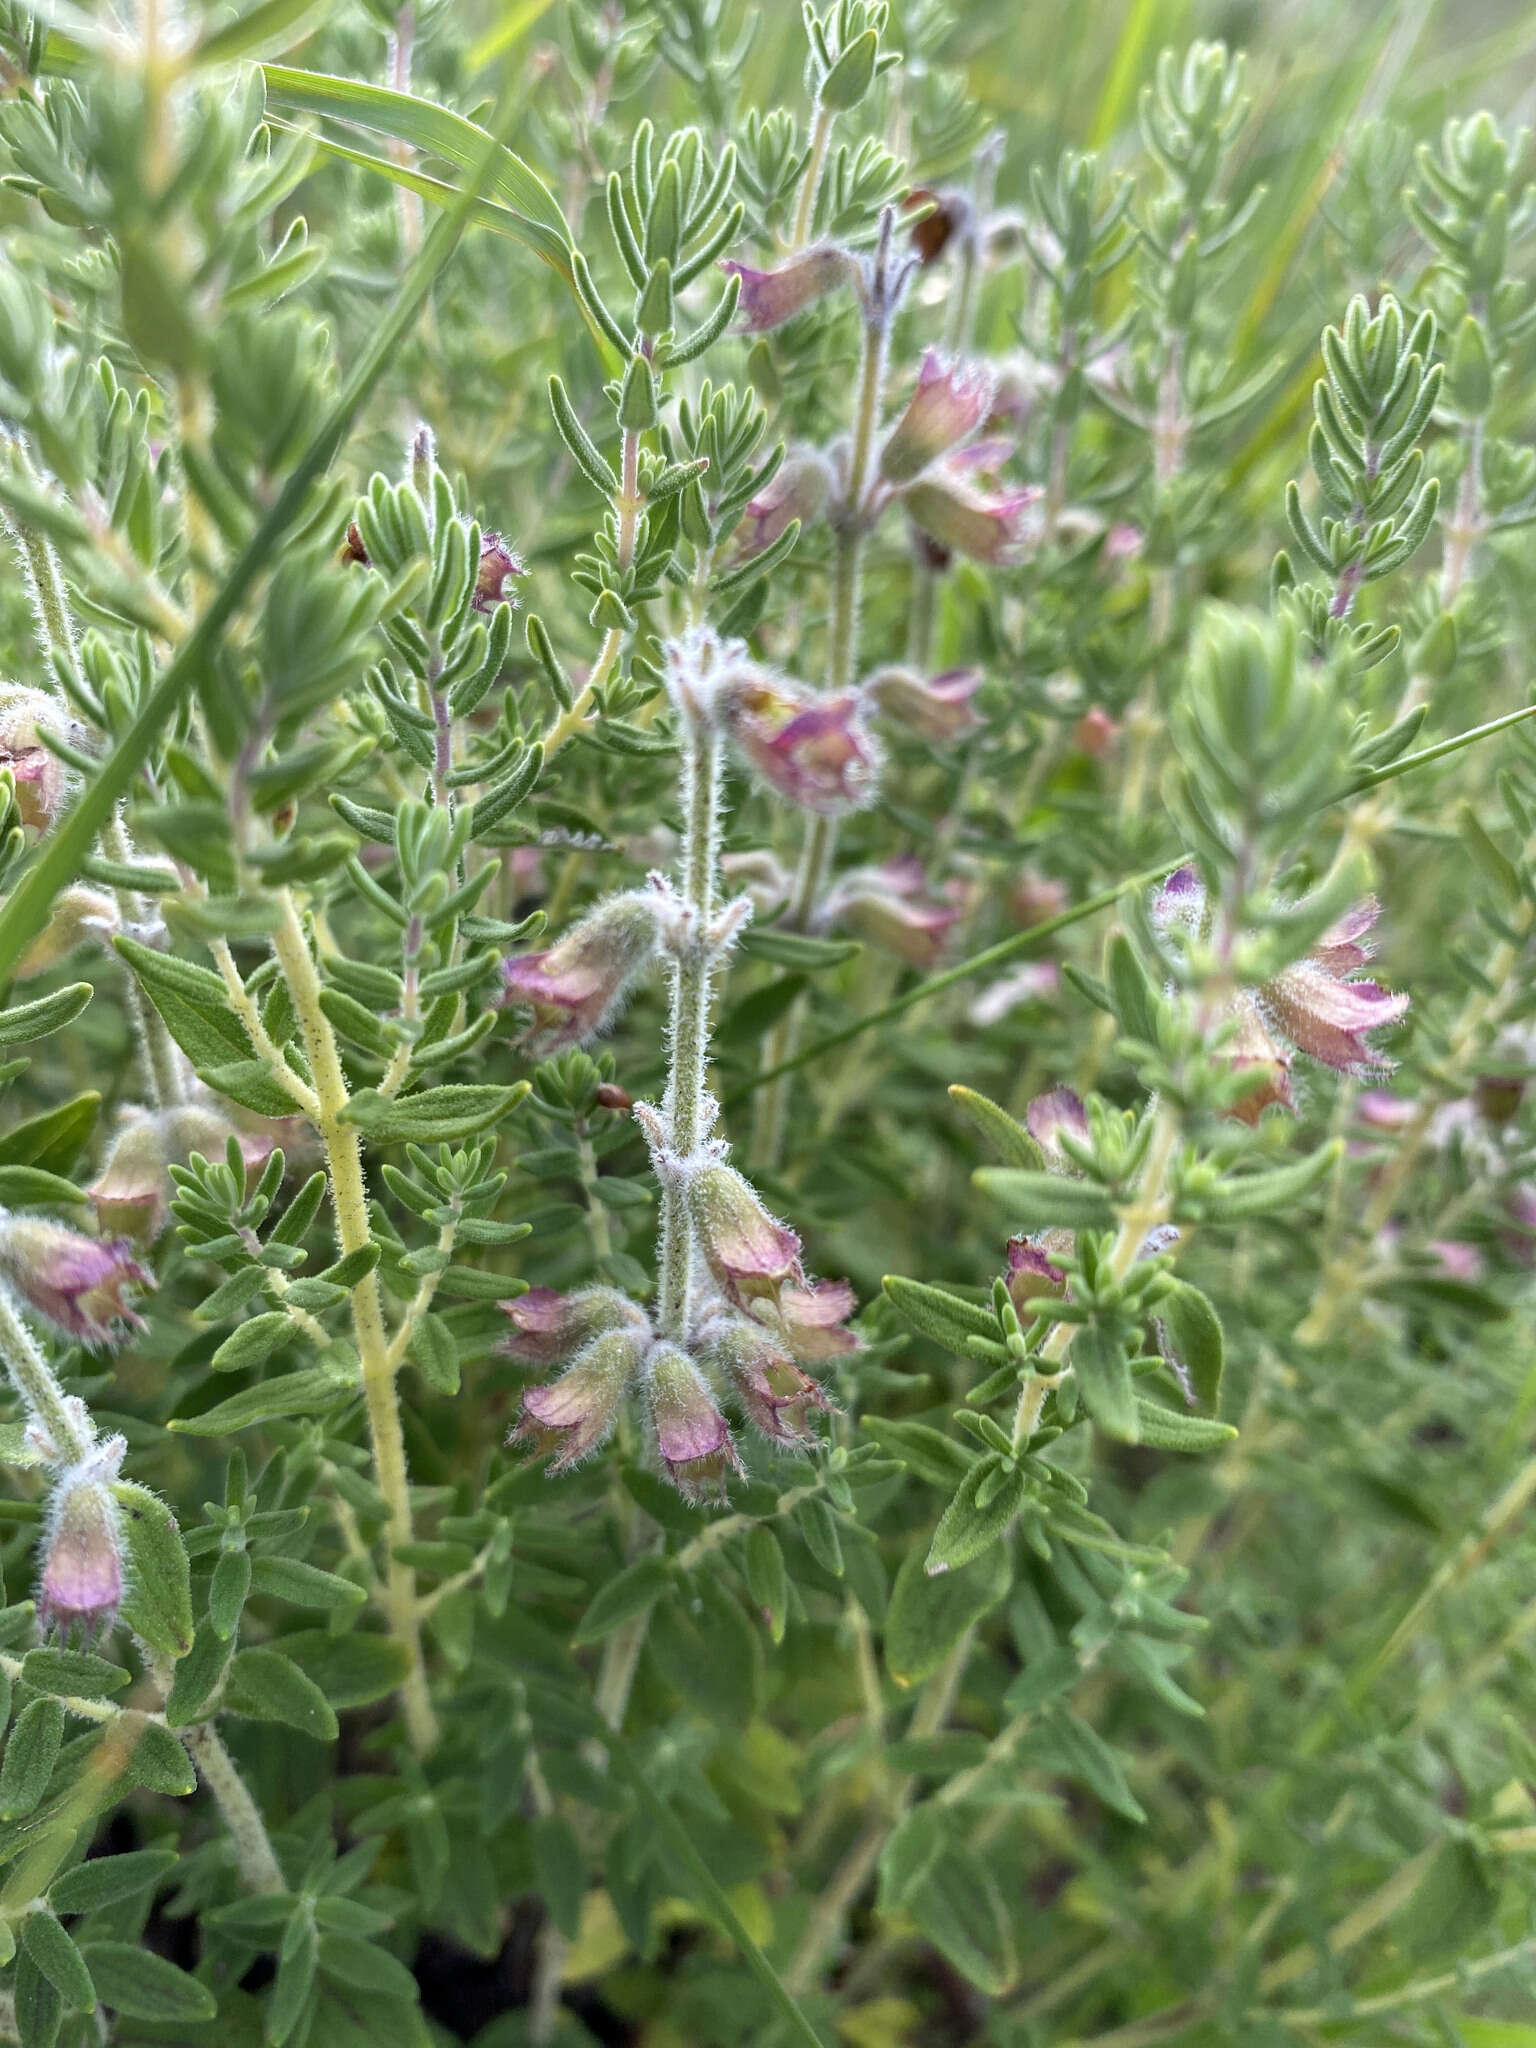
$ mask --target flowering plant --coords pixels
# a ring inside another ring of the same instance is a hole
[[[1471,40],[1427,9],[1359,9],[1300,61],[1265,22],[1156,55],[1144,5],[1045,6],[1020,69],[1016,9],[909,0],[490,5],[334,0],[106,11],[0,5],[0,1464],[0,2041],[495,2048],[1380,2043],[1530,2048],[1536,1751],[1530,1738],[1531,1275],[1536,1266],[1536,743],[1530,732],[1536,186],[1528,137],[1465,102],[1514,31]],[[1426,75],[1452,116],[1422,135]]]

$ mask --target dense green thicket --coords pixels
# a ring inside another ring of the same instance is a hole
[[[295,0],[120,12],[0,4],[0,1461],[0,2041],[383,2048],[788,2048],[1311,2048],[1320,2042],[1535,2048],[1536,829],[1533,179],[1530,9],[836,0],[822,12],[718,0]]]

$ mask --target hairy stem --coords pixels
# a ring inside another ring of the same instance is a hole
[[[95,1445],[95,1435],[87,1416],[67,1399],[7,1286],[0,1282],[0,1354],[7,1373],[34,1422],[47,1437],[62,1460],[75,1465],[87,1457]]]
[[[394,1554],[412,1540],[412,1514],[396,1378],[376,1272],[370,1272],[350,1292],[353,1333],[360,1359],[376,1481],[389,1510],[386,1538],[390,1552],[384,1591],[389,1628],[406,1653],[409,1668],[402,1689],[402,1703],[412,1747],[420,1754],[432,1748],[438,1728],[428,1692],[417,1610],[414,1571]],[[320,978],[291,893],[284,890],[279,899],[279,920],[271,942],[294,1006],[311,1071],[317,1103],[316,1126],[324,1149],[331,1186],[337,1242],[343,1256],[365,1250],[370,1242],[368,1203],[359,1132],[344,1119],[351,1095],[333,1032],[320,1006]]]
[[[288,1889],[259,1810],[214,1724],[207,1720],[181,1731],[181,1739],[205,1786],[212,1795],[230,1835],[242,1883],[251,1893],[280,1893]]]

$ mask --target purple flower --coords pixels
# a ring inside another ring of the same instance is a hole
[[[773,1219],[743,1175],[725,1164],[713,1163],[705,1165],[691,1180],[689,1190],[693,1217],[703,1255],[719,1287],[731,1301],[742,1307],[762,1299],[777,1303],[785,1283],[800,1277],[800,1240],[793,1230]]]
[[[527,1004],[534,1017],[519,1041],[533,1057],[541,1058],[594,1037],[613,1019],[631,982],[651,962],[657,943],[657,898],[641,892],[628,892],[606,899],[550,949],[509,957],[502,965],[504,989],[500,1007]]]
[[[841,284],[857,277],[857,266],[851,258],[834,246],[822,245],[795,256],[773,270],[758,270],[734,261],[724,261],[720,267],[728,275],[740,278],[739,315],[743,330],[758,333],[779,326]]]
[[[704,1363],[729,1383],[746,1418],[768,1439],[783,1446],[804,1449],[817,1441],[808,1423],[811,1412],[828,1410],[832,1404],[818,1383],[802,1369],[783,1344],[761,1326],[730,1314],[714,1318],[704,1331],[701,1354]]]
[[[847,927],[916,968],[927,970],[937,962],[953,929],[964,917],[964,904],[953,897],[941,901],[928,894],[921,862],[907,854],[876,868],[851,870],[843,876],[827,897],[817,921],[818,925]]]
[[[856,1307],[855,1291],[847,1280],[819,1281],[783,1287],[776,1302],[754,1304],[753,1317],[775,1330],[798,1363],[814,1365],[859,1349],[858,1335],[843,1326]]]
[[[125,1299],[131,1289],[154,1287],[153,1277],[138,1261],[129,1241],[90,1238],[40,1217],[7,1214],[0,1218],[0,1276],[9,1281],[25,1302],[68,1336],[88,1346],[108,1346],[123,1340],[128,1332],[146,1327]]]
[[[564,1471],[598,1447],[613,1430],[625,1392],[641,1366],[648,1339],[637,1329],[619,1328],[591,1337],[557,1380],[524,1390],[522,1417],[507,1441],[531,1446],[536,1454],[553,1453],[550,1474]]]
[[[726,1421],[702,1373],[692,1359],[674,1344],[657,1344],[646,1363],[645,1382],[660,1458],[673,1485],[690,1500],[723,1498],[728,1477],[743,1470]]]
[[[968,736],[981,724],[970,702],[985,680],[980,669],[956,668],[926,678],[905,667],[888,667],[867,678],[862,687],[882,715],[917,738],[938,744]]]
[[[528,573],[523,563],[498,532],[482,533],[480,555],[475,588],[471,602],[474,610],[487,614],[500,604],[517,602],[505,594],[504,587],[507,577],[522,577]]]
[[[878,463],[881,477],[895,486],[908,484],[936,461],[958,449],[988,418],[994,390],[992,371],[981,365],[947,360],[932,348],[925,351],[915,392],[887,438]]]
[[[763,677],[747,678],[727,695],[724,711],[731,736],[750,767],[782,797],[800,808],[825,815],[840,815],[860,807],[872,797],[878,778],[879,752],[864,723],[859,696],[851,692],[820,698],[800,687]]]
[[[826,500],[830,484],[830,467],[824,456],[814,449],[792,450],[758,495],[746,503],[736,533],[738,560],[745,561],[763,552],[783,535],[794,520],[806,526],[818,516]]]
[[[1023,1317],[1025,1303],[1031,1299],[1064,1294],[1066,1285],[1066,1274],[1048,1255],[1047,1247],[1070,1254],[1074,1242],[1070,1233],[1052,1229],[1038,1237],[1016,1236],[1009,1239],[1006,1248],[1007,1267],[1006,1282],[1007,1291],[1014,1308]]]
[[[43,733],[64,737],[69,721],[63,705],[48,693],[23,686],[0,688],[0,769],[8,770],[13,778],[15,807],[22,824],[40,831],[46,829],[59,813],[66,791],[66,771],[60,759],[43,744]]]
[[[650,1328],[643,1311],[616,1288],[592,1287],[565,1294],[546,1287],[535,1287],[497,1304],[513,1324],[513,1334],[503,1339],[499,1347],[503,1354],[530,1364],[553,1364],[567,1357],[597,1334],[628,1328],[642,1334]]]
[[[903,491],[902,498],[911,519],[922,532],[945,549],[988,564],[1015,561],[1037,535],[1039,523],[1034,515],[1043,495],[1038,487],[988,490],[977,487],[961,473],[961,464],[951,462],[932,475],[923,475]]]
[[[123,1559],[118,1513],[110,1488],[126,1449],[125,1439],[118,1435],[100,1443],[85,1461],[63,1473],[49,1503],[41,1573],[36,1601],[38,1625],[45,1636],[56,1629],[64,1638],[78,1630],[86,1645],[115,1623],[123,1589]]]

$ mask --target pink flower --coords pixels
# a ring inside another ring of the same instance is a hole
[[[1411,1100],[1395,1096],[1385,1090],[1373,1090],[1362,1091],[1355,1103],[1355,1112],[1359,1121],[1370,1128],[1383,1131],[1398,1131],[1413,1122],[1418,1113],[1418,1105]]]
[[[945,359],[931,347],[924,354],[916,389],[882,449],[878,468],[883,479],[897,486],[908,484],[936,461],[958,449],[987,419],[995,387],[991,371],[984,366]]]
[[[901,493],[909,516],[924,534],[947,550],[985,563],[999,564],[1016,560],[1036,536],[1039,521],[1032,516],[1043,495],[1038,487],[988,490],[977,487],[959,473],[960,465],[951,463],[932,475],[922,475]]]
[[[808,1423],[811,1412],[828,1410],[832,1404],[818,1383],[801,1368],[782,1343],[759,1325],[729,1314],[713,1318],[703,1333],[701,1357],[710,1370],[728,1381],[746,1418],[769,1440],[790,1448],[808,1448],[817,1440]]]
[[[764,551],[782,536],[794,520],[806,526],[820,514],[830,487],[830,467],[824,456],[814,449],[793,450],[758,494],[745,505],[736,533],[738,560],[748,560]]]
[[[499,604],[517,602],[505,594],[504,587],[507,577],[522,577],[528,573],[522,561],[497,532],[486,532],[481,535],[481,549],[475,589],[471,601],[474,610],[484,613],[492,612]]]
[[[954,927],[964,916],[964,906],[952,900],[939,901],[926,893],[926,880],[919,860],[907,854],[876,868],[850,870],[830,891],[817,921],[818,926],[849,928],[919,969],[929,969],[937,962]]]
[[[1118,723],[1103,707],[1093,706],[1078,719],[1074,728],[1074,739],[1078,749],[1092,759],[1101,758],[1119,737],[1120,728]]]
[[[64,738],[70,723],[65,707],[48,693],[23,686],[0,688],[0,770],[8,770],[13,781],[16,810],[23,825],[42,831],[50,825],[62,806],[67,786],[66,770],[61,760],[43,744],[43,733]]]
[[[37,1596],[37,1620],[44,1635],[56,1630],[65,1638],[77,1629],[86,1645],[115,1623],[123,1588],[122,1548],[117,1507],[109,1488],[126,1450],[125,1439],[117,1435],[100,1443],[85,1461],[63,1473],[48,1505],[42,1567]]]
[[[877,705],[879,713],[917,738],[938,744],[964,737],[978,729],[980,721],[970,703],[985,679],[980,669],[958,668],[925,678],[906,667],[890,667],[876,672],[863,683],[863,693]]]
[[[639,1371],[648,1339],[637,1329],[619,1328],[591,1337],[557,1380],[524,1390],[522,1416],[507,1441],[529,1445],[536,1454],[553,1453],[550,1475],[568,1469],[599,1446],[613,1429],[627,1388]]]
[[[659,1454],[669,1478],[681,1493],[693,1500],[723,1498],[728,1478],[743,1471],[727,1422],[694,1360],[674,1344],[657,1344],[647,1361],[645,1381]]]
[[[551,948],[506,959],[502,966],[504,986],[501,1008],[525,1003],[532,1008],[533,1019],[519,1041],[536,1059],[580,1043],[598,1034],[614,1017],[632,980],[651,962],[657,943],[657,898],[636,890],[608,898]]]
[[[735,261],[724,261],[720,267],[728,275],[740,278],[739,314],[743,330],[758,333],[779,326],[841,284],[857,277],[857,266],[849,256],[832,245],[823,245],[791,258],[775,269],[757,270]]]
[[[239,1129],[225,1113],[206,1103],[186,1103],[162,1111],[127,1110],[98,1176],[86,1191],[101,1229],[121,1233],[147,1244],[157,1240],[166,1226],[173,1189],[169,1170],[172,1165],[185,1165],[194,1152],[213,1162],[223,1159],[230,1136],[236,1137],[245,1168],[261,1168],[277,1146],[273,1133]]]
[[[503,1354],[530,1364],[551,1364],[565,1358],[598,1334],[627,1328],[642,1334],[650,1328],[643,1311],[616,1288],[592,1287],[565,1294],[546,1287],[536,1287],[497,1304],[513,1324],[513,1334],[503,1339],[499,1347]]]
[[[1084,1105],[1074,1090],[1067,1086],[1061,1085],[1034,1099],[1026,1109],[1026,1129],[1044,1154],[1048,1167],[1077,1173],[1078,1168],[1061,1143],[1063,1134],[1086,1144],[1090,1134]]]
[[[134,1257],[134,1248],[128,1241],[90,1238],[40,1217],[7,1214],[0,1218],[0,1276],[9,1281],[25,1302],[67,1335],[88,1346],[107,1346],[122,1340],[128,1331],[146,1327],[125,1298],[131,1289],[154,1287],[153,1277]]]
[[[1025,1303],[1031,1299],[1064,1294],[1066,1285],[1066,1273],[1049,1258],[1047,1248],[1069,1254],[1073,1247],[1072,1234],[1053,1229],[1036,1238],[1016,1236],[1009,1239],[1006,1248],[1007,1266],[1006,1285],[1010,1301],[1022,1319]]]
[[[850,1282],[821,1280],[782,1288],[775,1306],[760,1302],[752,1309],[755,1318],[773,1326],[798,1363],[814,1365],[858,1350],[860,1341],[856,1334],[843,1326],[856,1307],[856,1298]]]
[[[772,1218],[751,1186],[733,1167],[711,1162],[694,1175],[689,1185],[690,1202],[701,1249],[715,1280],[729,1300],[743,1307],[763,1298],[776,1303],[786,1282],[800,1278],[800,1240],[793,1230]]]
[[[860,700],[854,692],[820,698],[798,686],[763,677],[746,679],[730,693],[724,709],[729,732],[748,764],[779,796],[803,809],[825,815],[843,815],[871,799],[878,779],[879,753],[864,724]]]
[[[1260,987],[1239,989],[1230,1007],[1237,1029],[1225,1052],[1235,1068],[1256,1070],[1263,1078],[1229,1113],[1251,1123],[1270,1102],[1293,1107],[1289,1073],[1296,1050],[1339,1071],[1357,1076],[1390,1069],[1391,1063],[1369,1041],[1369,1034],[1398,1022],[1409,1007],[1409,996],[1390,992],[1374,982],[1350,979],[1371,957],[1364,940],[1380,913],[1373,896],[1358,903],[1317,941],[1306,957],[1281,971]],[[1153,924],[1166,931],[1176,926],[1198,933],[1207,918],[1204,882],[1192,868],[1180,868],[1164,881],[1152,905]]]

